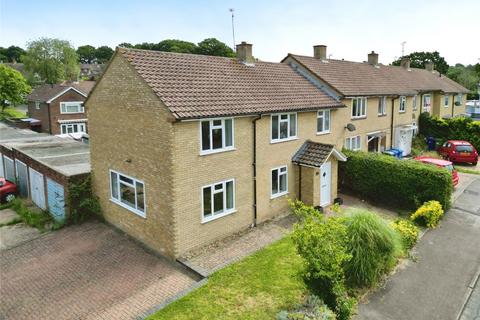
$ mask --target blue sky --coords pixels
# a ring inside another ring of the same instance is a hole
[[[68,40],[75,46],[90,44],[95,46],[106,45],[113,47],[122,42],[157,42],[169,38],[198,42],[209,37],[215,37],[232,46],[231,22],[228,8],[235,8],[236,43],[244,40],[253,44],[254,56],[265,61],[279,61],[288,53],[312,55],[314,44],[326,44],[332,58],[362,61],[367,60],[367,53],[373,50],[379,53],[380,62],[389,63],[401,54],[401,42],[406,41],[405,52],[438,50],[449,63],[478,63],[480,56],[480,0],[426,0],[380,1],[368,0],[346,1],[298,1],[278,0],[274,1],[250,0],[201,1],[105,0],[60,1],[54,0],[0,0],[0,46],[16,45],[24,47],[28,41],[41,37],[56,37]]]

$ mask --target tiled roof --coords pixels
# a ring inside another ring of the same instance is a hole
[[[95,81],[82,81],[74,83],[54,84],[44,84],[37,87],[27,96],[27,100],[31,101],[35,101],[44,102],[48,101],[62,92],[71,87],[73,87],[87,96],[93,88]]]
[[[291,57],[305,67],[322,79],[344,96],[363,95],[400,95],[398,94],[412,95],[422,91],[442,91],[448,93],[467,93],[470,91],[442,74],[441,76],[438,72],[431,72],[424,69],[412,68],[409,70],[399,66],[393,66],[381,65],[375,66],[365,63],[331,59],[323,60],[312,57],[289,54],[285,60]]]
[[[314,142],[308,139],[293,156],[292,161],[297,164],[310,166],[319,167],[325,162],[334,149],[333,145]]]
[[[289,66],[281,63],[256,62],[254,66],[249,66],[230,58],[133,49],[119,48],[120,52],[153,90],[177,119],[211,117],[231,115],[241,115],[288,111],[314,110],[322,108],[339,107],[344,105],[324,93]]]

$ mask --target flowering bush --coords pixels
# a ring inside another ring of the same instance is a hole
[[[390,226],[395,230],[401,235],[403,245],[405,249],[411,249],[416,243],[418,239],[419,232],[419,228],[412,223],[411,221],[403,219],[398,219],[390,223]]]
[[[425,226],[429,228],[434,228],[438,225],[440,220],[444,216],[444,211],[441,205],[438,201],[433,200],[431,201],[425,202],[422,206],[417,209],[416,212],[411,215],[411,220],[418,224]]]

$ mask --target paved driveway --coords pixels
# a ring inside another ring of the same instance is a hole
[[[476,178],[454,202],[452,209],[447,214],[440,227],[432,231],[427,232],[416,247],[417,262],[409,262],[388,280],[384,288],[377,291],[369,297],[369,303],[360,305],[357,319],[382,320],[438,319],[455,320],[460,314],[465,302],[472,290],[472,283],[474,283],[480,269],[480,179]],[[477,296],[473,294],[463,313],[477,310],[479,302]],[[462,319],[474,320],[465,315]]]
[[[1,278],[0,295],[1,299],[0,312],[0,319],[133,319],[178,293],[192,286],[196,281],[181,268],[164,259],[149,253],[136,243],[103,223],[91,222],[80,225],[68,227],[56,232],[50,233],[16,247],[0,252],[0,266]]]

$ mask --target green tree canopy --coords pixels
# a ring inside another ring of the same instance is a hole
[[[151,50],[164,51],[170,52],[185,53],[195,53],[197,46],[193,43],[186,41],[179,40],[173,39],[166,39],[152,46]]]
[[[23,57],[26,53],[25,50],[17,46],[11,46],[7,48],[0,47],[0,60],[4,62],[11,62],[9,63],[16,62],[22,62]]]
[[[107,46],[99,46],[95,51],[95,57],[97,62],[100,63],[105,63],[109,61],[112,56],[114,52],[115,51],[111,48]]]
[[[26,80],[21,73],[6,65],[0,64],[0,104],[3,112],[5,108],[9,105],[17,105],[23,102],[27,94],[30,93],[31,89]]]
[[[90,45],[85,45],[83,46],[79,46],[76,51],[77,54],[80,61],[80,62],[85,63],[92,63],[94,62],[96,57],[95,58],[96,48]]]
[[[215,38],[208,38],[198,43],[198,47],[197,48],[196,53],[204,55],[218,56],[229,57],[235,57],[235,52],[229,47],[224,43],[220,41]]]
[[[472,92],[468,95],[468,99],[477,99],[478,94],[477,93],[477,87],[480,82],[480,68],[478,68],[479,64],[465,66],[461,64],[456,64],[456,65],[448,69],[447,76],[451,79],[459,83]],[[479,69],[479,72],[476,70]]]
[[[435,65],[435,69],[442,74],[446,74],[448,70],[449,66],[443,57],[440,56],[439,52],[435,51],[433,52],[414,52],[410,54],[405,56],[406,57],[410,58],[411,62],[411,67],[418,68],[424,68],[427,61],[432,61]],[[401,60],[405,57],[401,57],[401,58],[392,62],[392,65],[400,66]]]
[[[51,38],[40,38],[40,39],[27,43],[27,52],[24,58],[24,61],[26,70],[34,74],[38,74],[42,80],[51,84],[60,82],[64,80],[68,80],[72,81],[77,80],[79,73],[78,57],[75,50],[68,41]]]
[[[135,47],[130,43],[126,42],[124,42],[119,44],[118,43],[118,47],[131,48]]]

